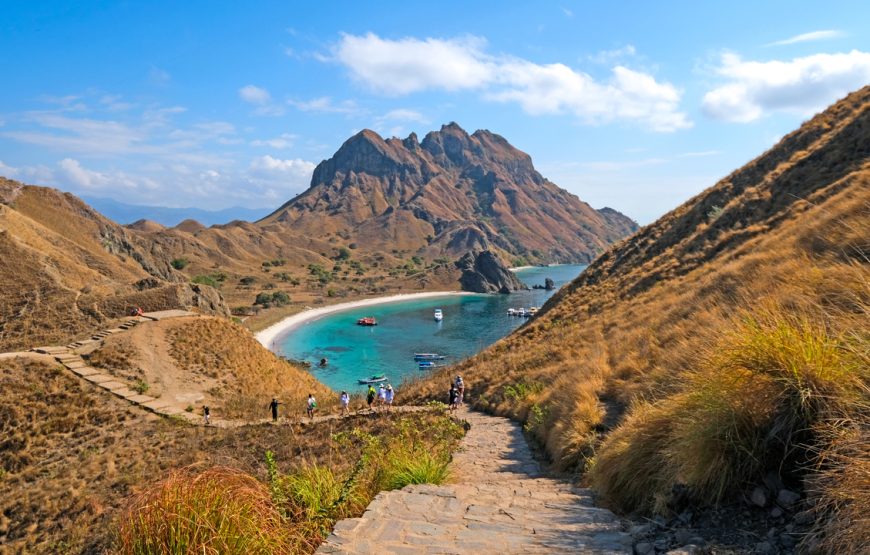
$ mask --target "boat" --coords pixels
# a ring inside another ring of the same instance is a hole
[[[534,307],[530,307],[528,311],[529,316],[533,316],[538,313],[539,307],[536,307],[532,306]]]
[[[510,316],[516,316],[517,314],[517,309],[512,308],[508,308],[507,311],[507,315]]]
[[[437,367],[437,365],[432,361],[418,361],[418,366],[420,370],[432,369]]]
[[[418,361],[422,361],[441,360],[445,359],[444,355],[433,353],[414,353],[414,359]]]
[[[434,317],[435,321],[442,321],[443,319],[443,313],[441,309],[439,308],[440,309],[435,309],[434,313]]]
[[[358,379],[358,384],[371,384],[383,382],[387,380],[385,374],[380,374],[374,375],[368,378],[364,378]]]
[[[377,320],[373,317],[364,317],[357,320],[356,324],[362,326],[374,326],[378,325]]]

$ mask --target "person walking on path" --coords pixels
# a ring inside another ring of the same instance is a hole
[[[378,392],[378,406],[382,407],[385,405],[386,397],[386,389],[385,387],[382,383],[379,387]]]
[[[342,391],[340,395],[340,404],[341,410],[340,415],[343,416],[347,415],[349,412],[349,399],[350,401],[349,395],[346,391]]]
[[[271,411],[272,417],[273,422],[277,422],[278,418],[278,406],[283,403],[279,402],[274,397],[269,405]]]
[[[313,419],[315,410],[317,409],[317,404],[315,398],[311,392],[308,397],[307,404],[307,413],[309,417]]]
[[[391,384],[387,384],[385,392],[385,405],[388,411],[391,409],[394,398],[394,390]]]
[[[457,408],[458,391],[456,387],[455,383],[451,383],[449,394],[449,409],[454,412]]]
[[[465,385],[463,380],[461,376],[457,374],[455,381],[456,388],[458,393],[457,396],[457,405],[461,405],[464,400],[464,393]]]
[[[374,411],[373,405],[376,397],[376,392],[372,385],[370,385],[367,394],[367,398],[366,396],[368,406],[370,410]]]
[[[203,408],[203,412],[204,422],[207,427],[210,423],[210,410],[209,406],[204,406]]]

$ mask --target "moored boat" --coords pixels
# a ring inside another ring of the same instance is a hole
[[[443,319],[443,313],[441,309],[439,308],[440,309],[435,309],[434,313],[434,317],[435,321],[442,321]]]
[[[358,319],[356,323],[361,326],[374,326],[378,325],[377,320],[373,317],[365,317]]]
[[[420,370],[424,370],[436,368],[438,366],[432,361],[419,361],[418,363],[418,367]]]
[[[371,384],[383,382],[387,380],[385,374],[377,374],[379,375],[374,375],[367,378],[362,378],[358,379],[358,384]]]
[[[414,359],[418,361],[431,360],[444,360],[446,356],[435,353],[414,353]]]

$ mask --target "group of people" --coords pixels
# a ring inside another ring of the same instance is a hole
[[[370,410],[375,411],[379,407],[387,411],[391,409],[395,396],[395,391],[391,384],[381,384],[377,391],[370,383],[366,397],[367,404]],[[463,401],[465,385],[461,376],[457,375],[455,379],[451,384],[448,396],[450,410],[454,411]],[[340,408],[340,415],[345,416],[349,414],[350,395],[346,391],[342,391],[339,396]],[[314,395],[310,392],[306,405],[306,412],[309,418],[313,418],[318,406]],[[285,403],[279,402],[276,398],[272,398],[269,407],[273,421],[278,422],[278,407]],[[203,406],[203,413],[205,424],[210,425],[210,410],[209,406]]]
[[[369,409],[376,410],[376,407],[381,407],[386,410],[390,410],[394,400],[395,392],[391,384],[381,384],[377,392],[371,384],[370,384],[367,392],[366,399]]]

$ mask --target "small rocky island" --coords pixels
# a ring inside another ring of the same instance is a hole
[[[529,289],[526,285],[517,278],[515,274],[506,267],[492,251],[487,250],[469,252],[458,260],[455,265],[461,272],[460,283],[463,291],[483,293],[509,293],[513,291]]]

